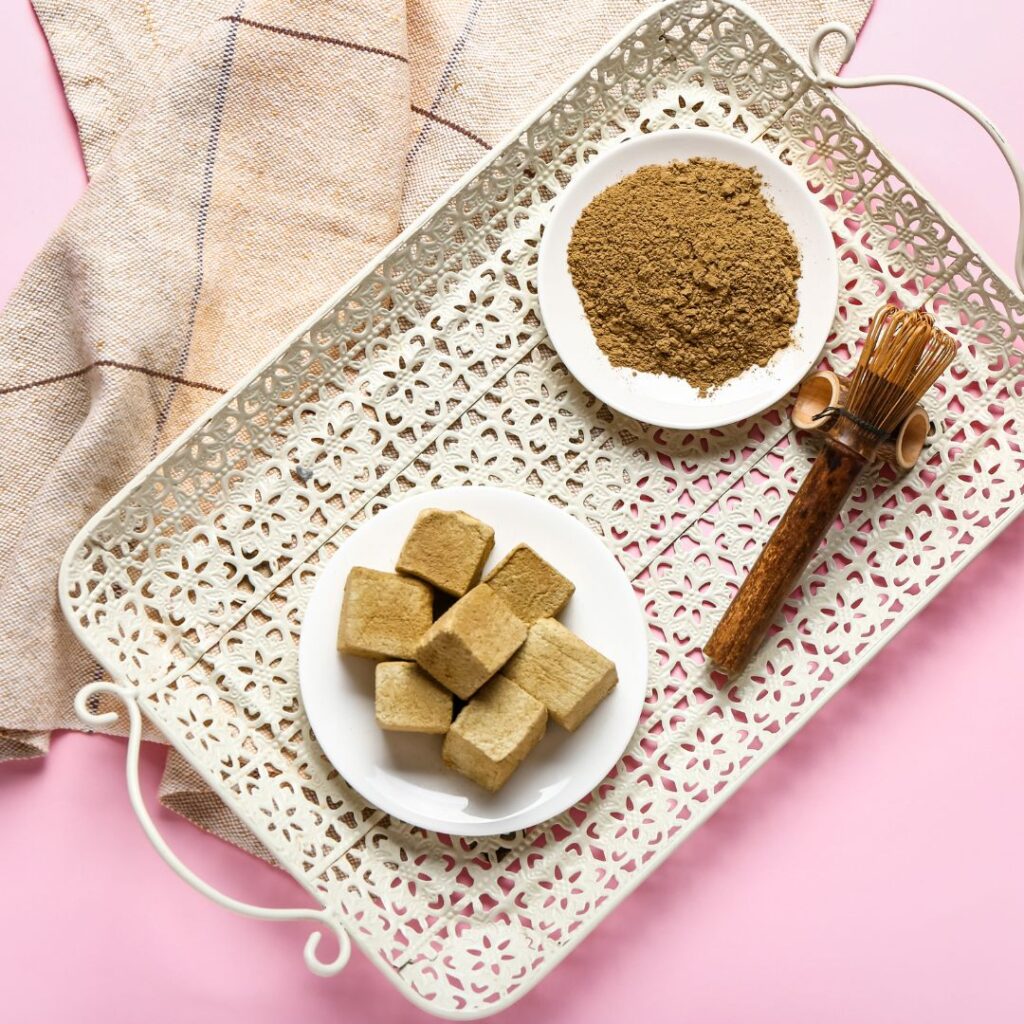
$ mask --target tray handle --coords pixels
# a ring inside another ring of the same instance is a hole
[[[333,932],[338,942],[339,950],[333,961],[322,961],[316,955],[322,935],[322,930],[315,931],[309,936],[304,949],[304,960],[310,971],[321,976],[330,976],[341,970],[348,961],[351,949],[350,939],[344,927],[324,909],[302,908],[266,908],[245,903],[222,893],[200,878],[178,859],[159,833],[142,799],[139,782],[138,763],[141,742],[142,720],[135,692],[107,681],[97,681],[82,687],[75,696],[75,709],[78,716],[86,725],[99,727],[112,725],[118,718],[117,711],[97,712],[90,708],[91,700],[101,694],[108,694],[118,699],[127,708],[129,729],[126,762],[126,777],[129,800],[144,832],[157,852],[170,868],[192,887],[220,906],[246,916],[265,920],[284,921],[307,920],[316,922]]]
[[[1000,131],[982,111],[959,94],[937,83],[913,76],[897,75],[891,76],[845,77],[841,78],[824,71],[821,64],[821,47],[827,36],[836,33],[843,37],[843,48],[840,63],[845,64],[852,54],[856,43],[856,35],[850,27],[840,22],[831,22],[820,27],[810,41],[808,54],[813,80],[826,87],[854,89],[885,85],[902,85],[929,91],[951,102],[970,115],[988,134],[997,145],[1014,177],[1018,196],[1018,232],[1014,265],[1014,269],[1019,288],[1024,289],[1024,172]]]

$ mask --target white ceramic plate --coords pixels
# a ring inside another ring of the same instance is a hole
[[[517,492],[489,487],[454,487],[416,495],[376,515],[346,541],[322,572],[305,613],[299,645],[299,685],[307,716],[324,752],[345,780],[373,805],[411,824],[455,835],[491,835],[524,828],[564,811],[590,792],[617,762],[637,725],[645,696],[648,670],[646,628],[632,587],[613,556],[586,526],[544,501]],[[419,511],[429,507],[461,509],[490,524],[495,529],[495,546],[488,569],[518,543],[527,543],[576,584],[576,591],[560,618],[565,625],[616,663],[619,679],[617,686],[573,735],[550,723],[544,738],[499,793],[492,795],[441,764],[442,737],[384,732],[374,722],[373,662],[337,653],[335,643],[345,578],[352,567],[359,565],[392,572],[402,544]]]
[[[682,429],[700,429],[724,425],[757,413],[784,397],[817,362],[832,324],[837,301],[838,267],[832,236],[820,207],[799,177],[765,150],[716,131],[694,129],[658,131],[608,149],[572,181],[557,201],[541,241],[538,272],[539,303],[546,330],[561,359],[585,388],[613,408],[648,423]],[[763,190],[791,231],[800,251],[801,275],[797,291],[800,308],[794,331],[794,344],[776,355],[766,367],[754,367],[704,397],[680,378],[613,367],[597,345],[568,270],[567,251],[574,224],[588,203],[600,192],[643,166],[688,160],[699,156],[757,168],[764,178]]]

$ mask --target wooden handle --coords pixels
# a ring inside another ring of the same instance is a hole
[[[835,518],[866,462],[864,458],[828,437],[810,471],[705,647],[703,653],[731,676],[743,668],[760,643],[786,597],[790,594]]]

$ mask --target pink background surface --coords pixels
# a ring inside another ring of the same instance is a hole
[[[503,1021],[609,1022],[618,1020],[729,1022],[1018,1022],[1024,1018],[1020,963],[1024,909],[1022,786],[1024,779],[1024,648],[1020,612],[1024,591],[1024,519],[1013,526],[535,991],[501,1017]],[[323,981],[308,974],[300,961],[305,927],[247,921],[211,905],[173,876],[147,844],[129,810],[123,786],[123,744],[108,738],[59,735],[47,760],[0,767],[0,1016],[8,1020],[107,1022],[303,1021],[403,1022],[424,1019],[359,954],[339,977]],[[0,300],[86,185],[75,135],[45,43],[26,0],[0,4]],[[1024,156],[1024,113],[1019,100],[1024,6],[1000,0],[878,0],[848,73],[913,73],[936,78],[980,103]],[[981,130],[933,97],[889,89],[844,97],[875,133],[1004,268],[1010,266],[1017,217],[1009,175]],[[156,820],[178,853],[210,881],[240,898],[269,905],[304,904],[306,895],[288,878],[157,808]],[[143,784],[155,794],[164,752],[151,745],[143,755]]]

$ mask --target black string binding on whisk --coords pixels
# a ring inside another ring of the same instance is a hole
[[[843,407],[830,405],[826,407],[812,417],[814,421],[831,419],[835,417],[842,417],[847,419],[869,434],[877,438],[881,441],[890,440],[895,436],[893,432],[881,430],[874,424],[860,417]]]

